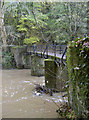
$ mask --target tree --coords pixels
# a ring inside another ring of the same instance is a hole
[[[89,38],[89,0],[87,3],[87,34]]]
[[[6,49],[6,33],[4,21],[4,10],[3,9],[4,5],[4,1],[1,1],[0,4],[1,2],[0,6],[1,10],[1,16],[0,14],[1,20],[0,19],[1,23],[0,27],[1,25],[1,39],[3,43],[4,49],[5,51]]]
[[[48,43],[50,42],[54,44],[66,44],[68,41],[73,39],[77,37],[83,37],[87,32],[86,25],[87,27],[87,19],[86,14],[87,4],[83,2],[84,3],[80,2],[81,3],[75,2],[76,3],[71,2],[67,3],[67,2],[62,3],[58,2],[8,2],[10,3],[5,3],[5,5],[4,20],[6,29],[7,37],[7,43],[10,44],[21,45],[26,44],[33,43],[37,41],[44,41]]]
[[[28,11],[30,11],[30,15],[26,15],[22,16],[19,22],[19,25],[16,27],[18,27],[18,31],[26,33],[25,34],[25,36],[24,43],[29,44],[35,43],[42,39],[44,39],[42,35],[43,33],[42,34],[42,29],[44,29],[46,25],[47,25],[45,21],[47,20],[47,16],[40,11],[42,7],[40,3],[35,3],[35,5],[32,1],[29,5],[30,6],[30,10]]]
[[[68,42],[68,41],[73,39],[73,37],[79,37],[84,36],[85,33],[86,35],[86,22],[87,24],[86,17],[86,10],[87,6],[86,3],[75,3],[77,2],[73,3],[72,2],[66,3],[60,3],[56,2],[58,3],[54,3],[50,10],[47,14],[49,18],[48,24],[48,28],[47,33],[49,33],[51,37],[50,36],[50,40],[51,40],[57,43],[64,43]]]

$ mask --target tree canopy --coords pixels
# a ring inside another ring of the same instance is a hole
[[[87,35],[87,16],[88,12],[87,7],[87,2],[62,2],[64,3],[58,2],[5,2],[3,6],[3,13],[4,15],[3,20],[3,24],[5,27],[4,32],[6,32],[6,40],[7,44],[21,45],[28,44],[33,44],[40,41],[55,44],[64,44],[68,43],[68,41],[73,39],[77,37],[83,37]]]

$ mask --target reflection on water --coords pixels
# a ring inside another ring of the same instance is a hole
[[[66,101],[60,96],[64,93],[56,93],[52,96],[51,96],[44,94],[37,96],[33,94],[34,84],[44,84],[44,77],[35,77],[30,75],[30,70],[3,70],[2,79],[2,87],[3,85],[2,96],[3,96],[2,99],[3,99],[2,104],[2,117],[5,118],[57,118],[58,116],[56,112],[56,111],[58,108],[57,104],[58,105],[60,105],[61,102]]]

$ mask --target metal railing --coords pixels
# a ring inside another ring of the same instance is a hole
[[[65,45],[32,45],[34,46],[30,46],[27,48],[27,52],[31,54],[38,54],[44,57],[47,56],[52,56],[62,58],[64,57],[66,53],[65,50],[67,46]]]

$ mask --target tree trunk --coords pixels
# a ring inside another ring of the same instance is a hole
[[[1,7],[0,19],[1,17],[0,22],[1,20],[0,24],[1,23],[0,27],[1,25],[1,39],[3,43],[4,50],[6,50],[6,33],[4,21],[4,9],[3,11],[4,2],[1,2],[0,9]]]
[[[87,3],[87,35],[89,38],[89,0]]]

